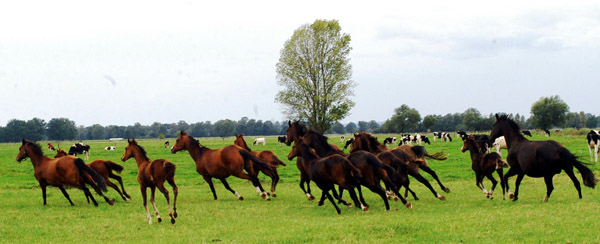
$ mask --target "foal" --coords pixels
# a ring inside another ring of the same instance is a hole
[[[476,177],[476,185],[482,190],[486,197],[486,198],[493,199],[493,192],[497,184],[497,182],[492,174],[495,170],[497,172],[500,178],[500,182],[503,193],[503,201],[505,198],[505,186],[503,178],[503,168],[507,168],[508,166],[502,159],[498,153],[484,153],[482,148],[478,147],[476,143],[473,135],[470,135],[462,140],[464,143],[461,149],[463,153],[469,149],[472,162],[472,169],[475,173]],[[483,184],[483,178],[486,177],[492,182],[492,187],[490,192],[487,192]]]
[[[134,157],[138,166],[138,175],[137,179],[139,184],[143,200],[143,204],[146,211],[149,224],[152,224],[152,218],[147,206],[147,195],[146,188],[150,187],[151,191],[151,195],[150,202],[151,202],[156,214],[158,223],[162,221],[155,203],[155,189],[158,188],[164,195],[167,201],[169,208],[169,216],[173,225],[177,216],[176,207],[176,201],[178,193],[178,188],[175,183],[174,178],[176,167],[174,164],[164,159],[159,159],[152,161],[147,157],[146,152],[143,147],[139,146],[135,139],[131,140],[128,139],[128,146],[126,147],[121,159],[124,162],[132,157]],[[171,211],[169,192],[164,186],[165,180],[172,186],[174,194],[173,204],[173,208]]]
[[[279,180],[279,176],[277,171],[278,165],[288,166],[278,158],[275,153],[269,150],[259,151],[261,152],[252,151],[247,145],[243,137],[244,133],[239,135],[235,134],[236,140],[235,138],[234,144],[245,149],[268,164],[272,169],[272,171],[261,167],[257,164],[253,164],[254,171],[258,173],[259,171],[270,177],[272,179],[271,190],[271,196],[276,197],[275,189],[277,184]]]

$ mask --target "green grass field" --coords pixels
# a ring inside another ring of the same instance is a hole
[[[299,173],[294,163],[285,158],[291,147],[277,145],[276,137],[267,137],[267,146],[251,146],[253,150],[274,150],[289,166],[279,168],[281,179],[277,189],[278,196],[268,203],[259,197],[250,183],[236,178],[227,178],[233,188],[245,197],[242,202],[226,191],[218,180],[214,180],[219,200],[213,200],[209,187],[195,170],[195,164],[186,151],[173,154],[163,147],[163,140],[138,140],[139,144],[145,147],[151,159],[166,158],[177,165],[176,179],[179,189],[177,224],[169,224],[166,202],[162,194],[157,192],[157,206],[165,222],[148,225],[136,179],[137,167],[133,159],[126,162],[119,161],[127,141],[117,142],[117,151],[105,151],[101,149],[114,143],[106,141],[88,141],[92,148],[90,162],[95,159],[111,160],[126,167],[122,174],[127,192],[133,197],[131,202],[123,202],[116,192],[109,188],[107,195],[116,200],[115,206],[109,206],[105,201],[99,201],[99,207],[87,204],[83,192],[76,189],[67,189],[75,205],[71,207],[57,188],[48,187],[48,206],[43,206],[41,191],[34,177],[31,161],[15,162],[19,144],[0,144],[0,242],[7,243],[119,242],[170,243],[299,243],[303,242],[320,243],[340,242],[365,243],[449,242],[454,243],[600,243],[600,190],[583,187],[583,199],[577,199],[577,192],[564,172],[554,177],[555,189],[549,202],[542,202],[545,192],[544,179],[524,177],[517,202],[502,199],[500,187],[495,192],[495,199],[489,201],[475,185],[469,154],[459,152],[463,142],[455,139],[452,143],[438,141],[426,146],[429,152],[445,151],[449,159],[445,161],[428,161],[451,192],[443,194],[447,201],[438,200],[423,186],[411,177],[411,186],[422,200],[416,201],[409,197],[415,209],[408,210],[399,202],[390,202],[393,211],[386,212],[381,198],[367,190],[363,191],[367,201],[371,206],[370,212],[363,212],[356,208],[341,207],[343,213],[338,216],[329,202],[320,207],[314,202],[307,201],[299,186]],[[586,162],[590,162],[585,136],[553,135],[552,139],[557,140]],[[214,149],[233,143],[234,137],[223,140],[216,138],[199,138],[202,144]],[[260,175],[263,185],[267,190],[271,179]],[[330,136],[330,142],[339,146],[339,136]],[[320,197],[320,190],[312,183],[313,194]],[[546,140],[542,134],[534,134],[533,140]],[[430,176],[423,172],[435,188],[440,189]],[[600,176],[599,165],[593,164],[592,169]],[[54,157],[54,152],[47,151],[43,142],[45,154]],[[66,148],[73,142],[61,142],[61,147]],[[489,190],[491,183],[487,180],[483,182]],[[251,143],[254,137],[246,137],[247,142]],[[514,189],[514,176],[509,185]],[[377,135],[381,141],[386,135]]]

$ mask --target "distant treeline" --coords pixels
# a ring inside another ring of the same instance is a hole
[[[183,120],[176,123],[163,123],[155,122],[150,125],[142,125],[138,122],[133,125],[123,126],[112,125],[104,126],[97,124],[90,126],[77,126],[75,122],[66,118],[54,118],[47,122],[42,119],[36,118],[26,121],[14,119],[9,121],[5,127],[0,127],[0,142],[17,142],[25,138],[31,140],[97,140],[113,138],[161,138],[176,137],[179,131],[185,130],[195,137],[227,137],[243,133],[250,136],[261,135],[284,135],[288,126],[287,121],[266,121],[251,119],[244,117],[237,121],[226,119],[213,123],[209,121],[189,124]],[[394,116],[383,123],[373,121],[358,121],[358,123],[351,122],[346,124],[335,123],[331,130],[325,133],[345,134],[360,131],[375,133],[403,133],[437,131],[482,131],[489,130],[495,121],[494,115],[483,116],[475,109],[471,108],[462,113],[456,113],[443,115],[427,115],[422,119],[416,110],[400,107]],[[564,123],[564,128],[598,128],[600,117],[587,113],[581,112],[569,112]],[[530,119],[518,114],[514,115],[508,114],[513,119],[524,129],[535,129]]]

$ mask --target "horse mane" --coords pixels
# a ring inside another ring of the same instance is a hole
[[[298,130],[299,136],[303,136],[305,135],[307,131],[306,126],[301,124],[300,121],[295,121],[291,123],[292,125],[297,126],[295,127],[299,129]]]
[[[202,149],[203,148],[208,148],[206,147],[201,144],[200,144],[199,140],[195,139],[193,136],[189,135],[186,134],[187,138],[188,136],[190,140],[193,145],[197,146]]]
[[[519,125],[513,120],[507,117],[509,116],[505,114],[502,115],[500,115],[497,119],[497,121],[506,121],[511,128],[512,129],[515,131],[518,138],[523,138],[525,137],[521,134],[521,130]]]
[[[243,135],[242,133],[241,138],[243,140],[241,140],[243,144],[243,147],[248,151],[252,151],[248,146],[244,138],[243,139]]]
[[[308,135],[310,135],[311,139],[316,141],[317,142],[314,148],[315,148],[316,151],[325,152],[332,152],[330,151],[340,152],[340,151],[332,147],[328,142],[328,138],[325,136],[317,132],[312,129],[309,129],[304,135],[305,138]]]
[[[366,141],[367,148],[368,148],[370,152],[377,153],[384,151],[382,148],[384,146],[376,139],[378,138],[374,137],[370,134],[363,132],[362,133],[361,131],[360,136],[364,141]]]
[[[40,143],[34,142],[33,142],[26,140],[26,145],[29,145],[33,147],[34,152],[38,154],[43,156],[44,155],[40,145],[38,144]]]

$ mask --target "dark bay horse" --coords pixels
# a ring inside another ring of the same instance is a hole
[[[346,189],[349,193],[356,206],[360,205],[354,190],[359,184],[357,177],[361,177],[361,173],[359,169],[353,166],[349,160],[342,156],[337,154],[322,158],[319,158],[307,145],[300,141],[295,143],[292,149],[288,155],[288,159],[293,159],[293,157],[302,157],[304,166],[310,178],[323,191],[319,202],[319,206],[323,205],[325,198],[329,200],[335,208],[338,214],[341,214],[341,211],[332,198],[340,199],[335,192],[334,186],[337,185],[342,189]],[[332,192],[333,196],[328,192]]]
[[[250,180],[262,198],[269,201],[270,199],[268,195],[264,190],[257,177],[253,164],[257,164],[258,167],[263,168],[272,174],[272,168],[266,163],[246,150],[238,146],[234,145],[227,146],[219,149],[210,149],[202,145],[195,139],[184,131],[181,131],[179,136],[171,149],[172,154],[182,150],[187,150],[196,164],[196,171],[203,176],[204,180],[208,183],[213,194],[214,199],[217,200],[217,196],[213,185],[212,178],[217,178],[223,183],[224,187],[236,196],[239,200],[243,200],[242,196],[231,188],[226,180],[226,178],[232,175],[243,179]]]
[[[124,201],[129,201],[131,197],[126,192],[124,188],[121,176],[116,175],[112,172],[115,171],[120,174],[124,168],[122,166],[111,161],[103,160],[96,160],[87,164],[87,165],[103,177],[106,182],[107,186],[109,186],[116,190],[120,195]],[[62,149],[58,148],[60,149],[56,149],[57,154],[53,158],[57,158],[68,155],[68,153]],[[113,178],[113,179],[117,180],[121,187],[122,191],[119,189],[117,185],[111,182],[109,178]]]
[[[101,176],[85,164],[82,159],[72,156],[67,156],[54,159],[44,156],[41,147],[36,143],[23,139],[22,144],[19,149],[19,153],[16,157],[16,161],[20,162],[29,156],[34,168],[34,176],[38,181],[42,190],[43,201],[46,206],[46,187],[49,185],[58,187],[72,206],[74,205],[64,187],[69,186],[82,190],[87,197],[92,200],[96,207],[98,204],[89,190],[85,185],[88,184],[112,206],[115,202],[102,194],[106,189],[106,182]]]
[[[585,186],[594,188],[597,181],[592,171],[581,162],[567,149],[557,142],[552,140],[540,141],[531,141],[525,138],[520,132],[519,126],[505,115],[499,116],[496,113],[496,121],[490,135],[492,140],[504,135],[508,148],[508,153],[507,160],[511,168],[504,177],[505,184],[508,192],[508,178],[518,174],[515,184],[515,190],[514,195],[509,192],[509,197],[515,201],[518,199],[518,192],[520,183],[525,175],[536,178],[543,177],[546,183],[547,191],[544,201],[547,201],[554,188],[552,180],[554,175],[559,173],[564,170],[569,177],[573,182],[580,199],[582,198],[580,184],[573,171],[573,167],[577,168],[581,174]]]
[[[155,203],[155,193],[156,187],[165,196],[169,209],[169,214],[172,224],[174,224],[177,217],[176,203],[178,192],[178,188],[175,183],[174,178],[176,167],[174,164],[164,159],[159,159],[152,161],[148,158],[146,152],[143,147],[140,146],[135,139],[128,139],[128,143],[122,156],[121,159],[124,162],[132,157],[135,159],[138,167],[138,175],[137,180],[139,184],[143,200],[143,204],[146,211],[149,224],[152,224],[152,219],[147,204],[147,191],[148,186],[151,190],[151,196],[150,201],[154,209],[158,222],[162,221]],[[173,202],[173,207],[171,210],[169,192],[164,186],[165,180],[172,186],[174,195]]]
[[[429,167],[425,157],[427,157],[438,160],[445,160],[446,158],[442,156],[441,152],[431,155],[426,152],[425,148],[421,146],[403,145],[393,149],[389,149],[379,142],[376,138],[366,132],[354,133],[355,138],[351,152],[362,150],[370,152],[377,155],[383,152],[391,152],[399,159],[404,162],[407,169],[408,174],[412,176],[427,187],[433,193],[435,197],[441,200],[445,200],[445,197],[435,191],[427,179],[425,179],[419,172],[419,168],[431,174],[445,192],[449,192],[449,189],[443,186],[436,173]]]
[[[495,170],[497,172],[500,178],[500,182],[503,193],[503,199],[505,199],[505,185],[503,177],[503,168],[508,167],[508,165],[504,162],[499,154],[495,152],[489,153],[485,153],[486,149],[481,147],[476,144],[474,135],[470,135],[463,139],[463,145],[461,149],[463,153],[468,150],[470,153],[472,164],[472,169],[475,173],[476,177],[476,184],[478,188],[480,188],[488,199],[493,199],[493,192],[497,184],[497,182],[492,174]],[[492,187],[490,193],[486,190],[483,184],[483,178],[486,177],[492,182]]]
[[[279,176],[277,170],[280,165],[288,166],[278,158],[275,153],[269,150],[259,151],[252,151],[248,146],[243,138],[244,134],[239,135],[235,134],[236,140],[235,138],[234,144],[245,149],[265,162],[271,167],[272,171],[267,169],[262,168],[257,164],[253,164],[254,171],[258,173],[259,171],[270,177],[272,179],[271,190],[271,196],[276,197],[276,193],[275,192],[277,184],[279,180]]]

